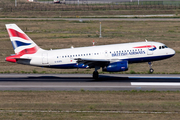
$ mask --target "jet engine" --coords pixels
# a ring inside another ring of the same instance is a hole
[[[109,64],[109,65],[102,68],[102,71],[113,72],[127,71],[128,69],[128,61],[117,61],[119,62],[114,62]]]

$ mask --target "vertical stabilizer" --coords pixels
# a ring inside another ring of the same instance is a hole
[[[39,47],[40,46],[35,45],[37,44],[33,42],[19,27],[15,24],[6,24],[6,26],[10,39],[14,49],[16,55],[32,54],[36,53],[38,51]]]

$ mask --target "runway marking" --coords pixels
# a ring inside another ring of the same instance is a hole
[[[131,85],[144,85],[157,86],[180,86],[180,83],[171,83],[157,82],[158,83],[154,82],[131,82]]]
[[[42,113],[57,113],[55,112],[60,113],[115,113],[130,114],[179,114],[179,112],[154,112],[148,111],[150,112],[146,111],[147,112],[143,111],[55,111],[47,110],[49,111],[43,110],[0,110],[0,112],[11,112],[15,113],[13,112],[20,113],[33,113],[37,112]]]
[[[131,77],[127,77],[131,79],[139,78],[143,79],[141,78],[148,79],[180,79],[180,76],[173,77],[169,76],[164,77],[160,76],[129,76]]]

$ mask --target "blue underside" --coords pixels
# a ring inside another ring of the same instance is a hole
[[[124,59],[122,60],[127,60],[129,64],[130,63],[136,63],[145,62],[156,61],[166,59],[171,57],[175,55],[166,55],[164,56],[160,56],[148,57],[138,58]],[[59,68],[63,69],[64,67],[64,69],[71,68],[84,68],[88,67],[85,65],[84,67],[83,64],[76,65],[76,63],[71,63],[73,64],[69,64],[57,65],[52,65],[48,67],[55,68]]]
[[[76,63],[71,63],[73,64],[65,64],[61,65],[63,64],[59,65],[52,65],[49,67],[54,68],[59,68],[63,69],[64,67],[64,69],[71,68],[86,68],[87,66],[88,65],[81,64],[77,65]]]

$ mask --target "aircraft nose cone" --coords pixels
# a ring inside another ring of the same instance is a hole
[[[175,50],[171,49],[170,54],[175,55],[176,51],[175,53]]]
[[[175,51],[175,50],[172,49],[173,51],[174,56],[176,52]]]

